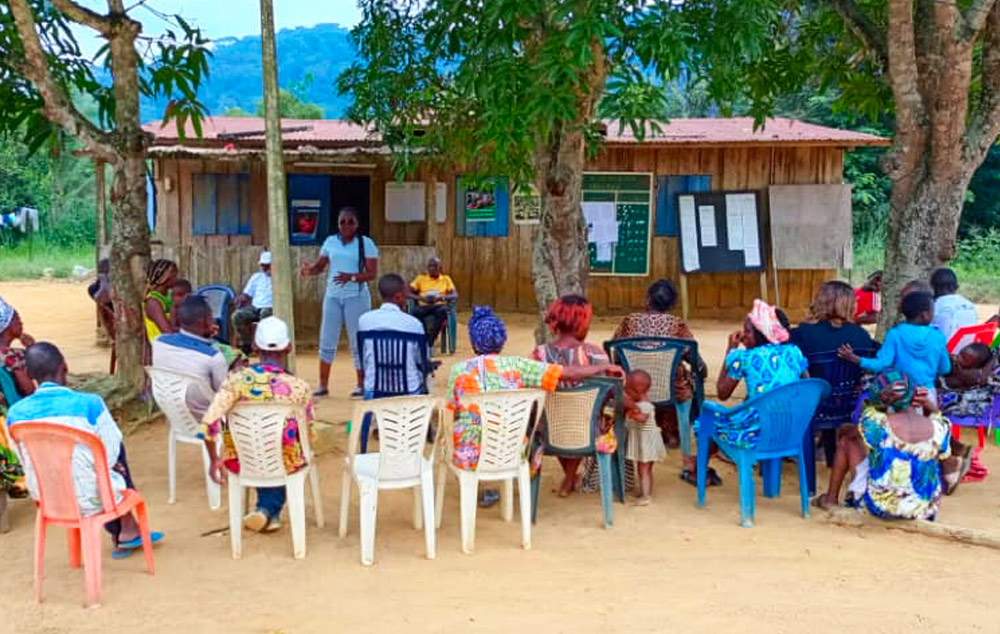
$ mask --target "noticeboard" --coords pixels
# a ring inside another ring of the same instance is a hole
[[[686,273],[711,272],[760,271],[765,269],[766,261],[763,245],[763,226],[759,191],[725,191],[688,194],[678,194],[676,200],[679,231],[679,247],[681,270]]]
[[[624,275],[649,275],[650,219],[653,175],[648,173],[585,173],[583,177],[582,196],[582,207],[587,224],[589,257],[591,272],[595,274]]]

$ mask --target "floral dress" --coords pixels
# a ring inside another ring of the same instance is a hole
[[[694,336],[690,329],[681,317],[667,313],[632,313],[623,318],[613,335],[613,339],[619,339],[637,337],[663,337],[694,340]],[[682,364],[678,366],[675,378],[674,393],[676,400],[681,401],[691,400],[693,396],[693,387],[687,368]],[[696,365],[698,360],[689,360]]]
[[[793,344],[767,344],[753,348],[731,350],[726,357],[725,364],[727,375],[734,379],[746,379],[747,399],[766,393],[776,388],[797,381],[808,369],[808,361],[797,346]]]
[[[286,473],[293,474],[306,465],[307,459],[301,444],[299,418],[307,423],[313,421],[313,406],[308,383],[292,375],[279,366],[264,364],[258,364],[231,372],[219,389],[204,416],[199,429],[199,438],[215,441],[221,432],[223,440],[223,463],[230,472],[238,474],[240,470],[238,454],[230,436],[224,417],[237,403],[246,401],[296,404],[300,406],[285,422],[282,444],[283,461]]]
[[[452,369],[448,385],[449,400],[447,407],[455,413],[453,432],[454,451],[452,459],[456,467],[465,470],[475,470],[478,464],[482,432],[480,415],[477,407],[462,405],[463,396],[488,391],[540,388],[547,391],[555,391],[561,378],[562,367],[522,357],[493,355],[482,355],[455,364]]]
[[[867,405],[858,424],[864,442],[870,449],[868,460],[869,469],[867,489],[864,498],[868,511],[876,516],[889,519],[933,519],[937,512],[942,492],[939,461],[950,457],[950,423],[938,412],[929,415],[934,429],[930,439],[915,443],[908,443],[897,437],[891,428],[887,414]]]

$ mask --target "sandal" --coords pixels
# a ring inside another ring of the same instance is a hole
[[[319,387],[313,391],[312,396],[317,398],[324,397],[328,395],[329,391],[327,387]]]
[[[142,548],[142,539],[141,536],[125,542],[119,542],[118,546],[112,550],[111,557],[115,560],[119,560],[128,558],[137,550]],[[151,545],[155,545],[164,538],[164,533],[157,531],[150,532]]]
[[[709,467],[706,471],[706,482],[707,486],[721,486],[723,482],[721,478],[713,468]],[[679,476],[681,480],[696,487],[697,485],[697,478],[694,471],[685,468],[681,472]]]
[[[683,468],[678,477],[683,481],[693,486],[697,486],[697,479],[695,473],[691,469]]]
[[[721,486],[723,483],[722,479],[712,467],[708,467],[706,473],[706,479],[709,486]]]

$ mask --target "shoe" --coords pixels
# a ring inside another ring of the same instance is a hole
[[[243,527],[251,531],[258,532],[263,532],[267,527],[270,522],[269,518],[263,511],[255,510],[245,515],[243,519]]]
[[[844,499],[843,506],[846,508],[856,509],[861,508],[862,504],[862,498],[854,496],[854,492],[848,491]]]
[[[498,489],[487,489],[481,494],[478,504],[481,508],[490,508],[498,502],[500,498],[500,493]]]
[[[267,524],[261,532],[268,533],[276,532],[282,528],[282,523],[280,517],[275,517],[269,518]]]
[[[363,391],[361,387],[356,387],[348,394],[351,399],[360,400],[363,396]]]
[[[327,396],[329,392],[327,387],[318,387],[313,391],[312,396],[316,398],[319,398]]]

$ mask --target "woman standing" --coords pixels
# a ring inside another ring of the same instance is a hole
[[[357,384],[350,394],[352,398],[360,398],[363,392],[363,373],[357,346],[358,321],[361,315],[371,309],[371,300],[368,283],[378,275],[378,249],[372,240],[358,233],[359,224],[357,211],[351,207],[345,207],[340,210],[338,218],[338,233],[327,237],[320,250],[320,256],[313,264],[303,263],[299,274],[304,277],[318,275],[329,267],[323,306],[319,345],[319,385],[313,394],[318,397],[327,395],[331,365],[334,359],[342,328],[346,328],[349,346],[353,358],[357,376]]]

